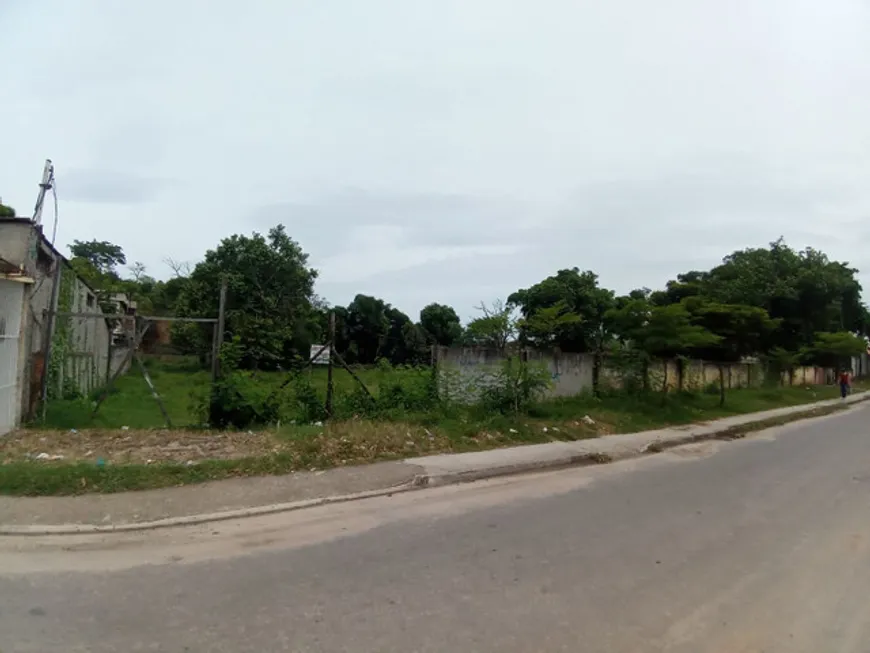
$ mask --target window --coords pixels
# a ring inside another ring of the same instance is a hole
[[[87,307],[92,308],[94,307],[95,303],[95,296],[89,293],[87,294],[86,303]]]

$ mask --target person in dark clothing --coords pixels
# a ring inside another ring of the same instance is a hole
[[[848,394],[850,390],[850,373],[846,370],[842,370],[839,376],[839,381],[841,396],[844,400]]]

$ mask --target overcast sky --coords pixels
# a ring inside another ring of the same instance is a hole
[[[23,216],[31,213],[44,158],[55,160],[60,211],[58,245],[95,238],[115,242],[156,276],[167,277],[164,256],[194,262],[224,237],[284,224],[321,272],[317,291],[332,303],[346,303],[358,292],[378,295],[411,315],[432,300],[451,304],[467,319],[475,304],[507,295],[565,267],[593,269],[610,288],[658,287],[683,270],[709,267],[735,248],[764,245],[782,234],[794,247],[812,245],[870,272],[870,6],[866,0],[238,0],[0,0],[0,196]]]

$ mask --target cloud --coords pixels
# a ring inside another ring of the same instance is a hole
[[[63,173],[62,182],[58,182],[57,192],[63,200],[73,202],[103,204],[142,204],[155,201],[160,197],[161,192],[173,186],[176,182],[166,179],[144,177],[117,171],[88,169],[90,170],[68,170]]]
[[[793,246],[814,245],[836,258],[863,264],[870,237],[864,225],[870,209],[870,7],[858,0],[829,0],[823,13],[811,0],[649,3],[643,0],[517,2],[501,0],[279,2],[153,2],[115,5],[99,0],[25,2],[10,0],[0,10],[5,35],[0,46],[0,78],[9,101],[0,104],[4,156],[0,161],[0,196],[20,210],[33,204],[44,158],[57,164],[60,211],[59,242],[94,238],[114,240],[159,276],[163,257],[195,261],[224,237],[285,224],[322,272],[317,290],[332,302],[347,303],[358,291],[380,296],[412,314],[431,300],[452,303],[465,316],[479,300],[505,296],[566,266],[594,269],[605,284],[622,292],[638,286],[656,287],[683,270],[713,265],[733,249],[763,245],[783,234]]]

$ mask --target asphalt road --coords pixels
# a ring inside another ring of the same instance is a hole
[[[247,652],[519,652],[830,653],[866,653],[870,647],[870,408],[857,408],[840,415],[790,425],[745,441],[696,445],[630,462],[423,491],[231,523],[126,535],[65,538],[7,538],[0,541],[0,652],[142,651]]]

